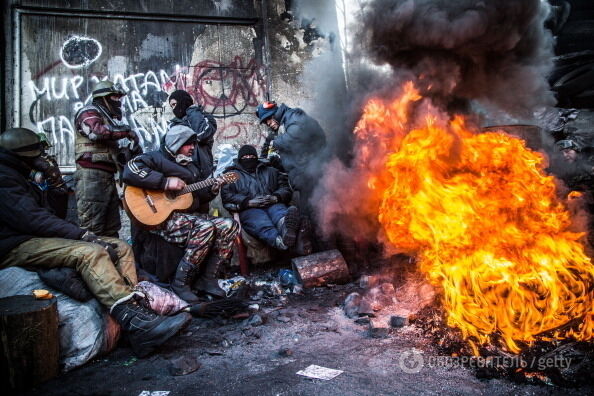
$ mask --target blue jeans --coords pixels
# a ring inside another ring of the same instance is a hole
[[[277,226],[281,218],[285,216],[287,212],[287,205],[280,203],[278,203],[266,208],[250,208],[240,212],[239,216],[243,229],[249,234],[263,241],[270,246],[274,248],[276,238],[280,235]]]

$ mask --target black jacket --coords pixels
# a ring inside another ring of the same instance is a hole
[[[27,180],[31,169],[10,151],[0,148],[0,257],[4,257],[7,253],[20,244],[34,237],[80,239],[85,231],[79,227],[58,217],[50,207],[44,194],[36,187]]]
[[[221,196],[224,207],[230,211],[238,211],[246,209],[248,201],[259,195],[274,195],[278,197],[278,201],[286,204],[290,201],[292,193],[288,183],[286,174],[279,172],[279,170],[261,161],[258,165],[255,173],[248,173],[234,158],[234,165],[225,169],[225,173],[231,172],[235,172],[239,175],[239,179],[234,183],[228,184],[222,187],[221,192]]]
[[[320,179],[322,166],[325,157],[326,141],[325,133],[317,121],[299,108],[290,108],[282,103],[273,116],[284,127],[285,131],[274,139],[274,147],[280,156],[283,168],[287,171],[292,187],[303,193],[312,189]]]
[[[154,190],[164,190],[167,177],[175,176],[180,178],[187,184],[195,183],[206,179],[209,175],[208,170],[203,169],[193,162],[183,166],[175,162],[175,159],[162,148],[160,150],[149,152],[135,157],[126,164],[123,173],[123,179],[124,183],[134,186]],[[193,192],[194,201],[191,207],[186,211],[193,212],[208,213],[209,207],[208,203],[217,196],[211,192],[211,187],[207,187],[200,190]]]

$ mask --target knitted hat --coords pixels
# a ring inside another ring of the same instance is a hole
[[[241,159],[243,156],[248,155],[252,155],[256,156],[256,159],[258,157],[256,148],[253,146],[249,145],[245,145],[241,147],[238,152],[238,159]]]
[[[268,101],[258,105],[258,106],[256,110],[256,114],[260,120],[261,123],[263,123],[269,118],[273,116],[276,112],[278,107],[274,101]]]

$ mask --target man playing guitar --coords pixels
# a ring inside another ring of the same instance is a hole
[[[173,290],[184,300],[191,303],[199,300],[192,291],[191,286],[197,271],[201,272],[200,278],[193,285],[199,291],[223,298],[226,293],[218,286],[217,275],[222,264],[231,257],[233,244],[239,229],[237,223],[231,218],[213,217],[208,215],[208,202],[216,197],[221,186],[221,182],[214,182],[213,185],[191,192],[193,200],[189,208],[183,211],[175,210],[165,222],[153,228],[150,232],[158,235],[168,242],[186,249],[178,265],[171,285]],[[175,125],[170,128],[165,135],[160,149],[137,156],[128,162],[123,172],[123,180],[127,185],[149,190],[159,190],[174,193],[184,192],[186,187],[204,179],[199,165],[192,160],[198,135],[190,128],[184,125]]]

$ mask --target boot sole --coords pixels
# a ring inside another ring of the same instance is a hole
[[[299,228],[299,212],[297,208],[293,206],[288,208],[287,213],[285,217],[285,222],[286,232],[282,239],[284,244],[289,248],[294,246],[296,241],[298,226]]]
[[[174,326],[160,336],[150,340],[146,340],[140,343],[135,343],[131,342],[131,345],[134,352],[138,357],[145,357],[151,353],[180,331],[184,329],[191,322],[192,318],[191,314],[185,313],[181,313],[179,318],[179,323]]]

